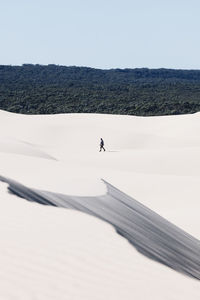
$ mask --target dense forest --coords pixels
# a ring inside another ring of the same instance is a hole
[[[77,113],[104,113],[138,115],[143,116],[192,113],[200,111],[200,71],[196,70],[151,69],[144,68],[138,69],[115,69],[105,70],[82,67],[69,67],[53,65],[37,65],[25,64],[21,66],[0,66],[0,109],[18,113],[33,114]]]

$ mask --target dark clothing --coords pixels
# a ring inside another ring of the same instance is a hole
[[[102,149],[105,151],[106,151],[104,147],[105,146],[100,145],[100,153]]]
[[[104,144],[104,142],[102,138],[101,137],[100,146],[100,153],[102,149],[105,151]]]

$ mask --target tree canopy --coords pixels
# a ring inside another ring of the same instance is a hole
[[[83,67],[69,67],[54,65],[39,65],[25,64],[21,66],[0,66],[0,109],[18,113],[33,114],[77,113],[97,113],[124,114],[146,116],[161,115],[193,113],[200,110],[200,70],[194,70],[152,69],[143,68],[139,69],[115,69],[105,70]]]

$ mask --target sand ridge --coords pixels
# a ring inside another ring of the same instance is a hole
[[[100,180],[103,178],[117,188],[117,193],[114,187],[111,193],[118,197],[123,192],[158,214],[188,233],[186,240],[192,235],[195,241],[191,252],[187,250],[187,246],[182,248],[181,255],[188,257],[197,250],[200,237],[199,225],[199,196],[200,162],[199,158],[200,144],[200,114],[180,116],[152,117],[140,117],[86,114],[70,114],[35,116],[21,115],[0,111],[0,136],[5,152],[0,152],[0,174],[5,178],[11,178],[27,187],[43,196],[43,200],[49,197],[54,199],[59,194],[65,195],[61,202],[68,195],[82,202],[82,197],[97,199],[106,195],[106,187]],[[200,298],[199,282],[141,255],[128,241],[114,231],[111,225],[89,215],[81,212],[29,202],[9,193],[6,183],[0,183],[0,216],[2,241],[0,250],[1,268],[0,278],[3,284],[0,288],[0,297],[5,300],[16,299],[64,299],[131,299],[149,299],[149,294],[153,299],[180,300],[192,298],[196,300]],[[104,138],[106,153],[99,153],[99,144],[100,136]],[[198,252],[193,256],[198,273]],[[195,271],[192,258],[189,269]],[[42,154],[55,158],[55,160],[44,158]],[[161,239],[162,247],[165,243],[165,234]],[[183,263],[185,271],[188,267],[187,260]],[[166,253],[166,258],[169,250],[177,246],[176,242]],[[120,232],[125,236],[126,228]],[[115,201],[111,195],[110,202]]]

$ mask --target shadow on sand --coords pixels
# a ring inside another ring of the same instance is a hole
[[[14,194],[27,200],[36,202],[41,204],[78,210],[103,220],[114,226],[118,234],[119,234],[128,240],[140,253],[181,273],[200,280],[200,241],[185,232],[148,208],[119,190],[107,182],[103,180],[107,187],[107,191],[106,195],[90,197],[73,196],[55,193],[39,190],[29,188],[15,181],[0,176],[0,180],[9,184],[8,190]]]

